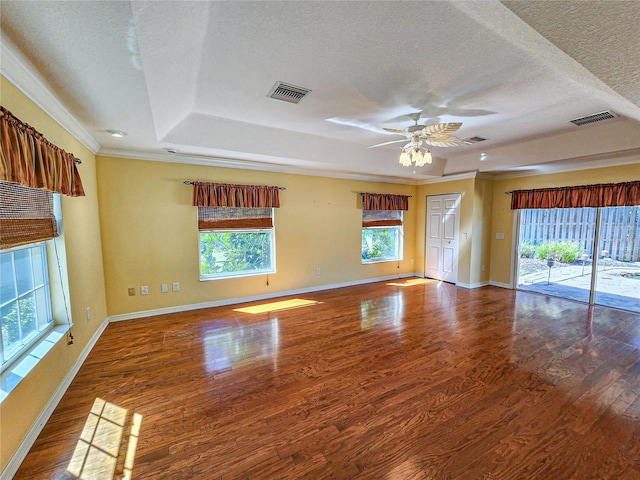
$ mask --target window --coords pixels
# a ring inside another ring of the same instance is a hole
[[[207,280],[263,274],[275,273],[275,240],[273,222],[273,208],[204,207],[198,207],[200,254],[200,280]]]
[[[12,360],[17,359],[24,350],[32,346],[43,331],[53,326],[47,263],[46,241],[57,236],[61,226],[56,217],[56,211],[60,215],[59,195],[46,190],[34,189],[17,184],[0,182],[0,274],[0,361],[3,369]]]
[[[3,364],[15,357],[24,348],[39,337],[40,333],[53,325],[50,300],[49,279],[47,269],[46,247],[44,243],[37,243],[0,252],[0,307],[1,341],[0,356]]]
[[[1,129],[0,155],[3,163],[0,174],[0,365],[0,370],[5,369],[11,360],[17,360],[26,349],[33,347],[44,331],[51,329],[53,325],[45,242],[58,236],[59,223],[56,217],[55,193],[71,196],[84,196],[84,191],[74,155],[54,145],[32,127],[17,118],[0,105],[0,123]],[[29,353],[36,351],[42,355],[43,350],[40,344]],[[4,396],[6,383],[0,393]]]
[[[389,261],[402,260],[403,210],[363,210],[362,247],[362,263],[371,263]]]

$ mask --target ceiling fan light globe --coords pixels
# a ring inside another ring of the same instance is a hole
[[[399,163],[406,167],[411,165],[411,159],[409,154],[404,150],[400,153]]]
[[[422,166],[423,164],[423,156],[422,152],[418,149],[417,149],[413,151],[412,158],[413,162],[418,166]]]
[[[424,155],[424,162],[427,164],[432,164],[433,158],[432,160],[432,155],[430,151],[431,150],[426,150],[425,154]]]

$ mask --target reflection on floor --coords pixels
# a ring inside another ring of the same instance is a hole
[[[545,294],[562,298],[588,303],[589,299],[589,290],[560,283],[551,282],[549,285],[546,281],[530,284],[522,284],[518,285],[518,289],[537,293]],[[632,311],[636,312],[640,312],[640,298],[603,292],[597,292],[595,302],[600,305]]]

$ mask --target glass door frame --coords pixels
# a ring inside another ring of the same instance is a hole
[[[598,284],[598,269],[601,264],[601,259],[599,253],[599,246],[601,245],[603,208],[607,207],[597,207],[592,243],[592,258],[590,288],[588,295],[588,305],[599,305],[612,308],[621,308],[619,307],[613,307],[600,303],[596,303],[597,290]],[[521,291],[526,291],[531,292],[531,290],[518,288],[519,283],[520,252],[522,227],[522,210],[516,210],[514,215],[513,222],[512,250],[513,254],[511,268],[511,288]],[[587,303],[582,300],[573,299],[582,303]]]

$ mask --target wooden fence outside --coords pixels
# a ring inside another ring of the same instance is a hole
[[[595,233],[596,216],[597,208],[567,208],[565,209],[528,209],[522,210],[521,223],[521,234],[520,241],[536,245],[548,242],[574,242],[579,244],[585,253],[593,257],[593,240]],[[597,256],[602,257],[602,251],[606,250],[611,259],[628,262],[640,262],[640,206],[630,206],[628,207],[612,207],[602,208],[601,223],[601,239]]]

